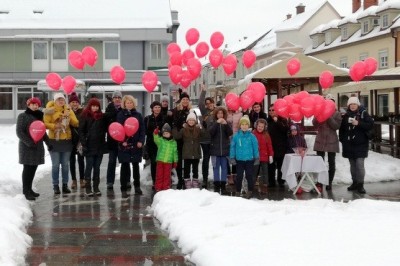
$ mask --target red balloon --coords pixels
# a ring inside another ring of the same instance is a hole
[[[239,109],[240,105],[240,98],[236,93],[230,92],[225,97],[225,102],[227,107],[231,110],[235,111]]]
[[[284,118],[288,118],[289,113],[288,104],[284,99],[277,99],[274,103],[274,110],[276,114]]]
[[[263,101],[266,93],[266,89],[263,83],[259,82],[252,82],[248,85],[247,89],[253,91],[253,94],[255,102],[259,102]]]
[[[288,114],[291,119],[292,120],[297,122],[301,120],[303,116],[300,110],[300,105],[295,103],[289,106],[289,112]]]
[[[133,136],[138,130],[139,128],[139,124],[138,120],[134,117],[130,117],[126,119],[124,123],[124,127],[125,135],[129,137]]]
[[[293,95],[294,99],[294,103],[299,104],[300,104],[303,99],[309,97],[309,93],[306,91],[301,91]]]
[[[182,54],[182,63],[187,66],[188,60],[195,57],[195,56],[194,52],[189,49],[186,49]]]
[[[217,49],[223,44],[224,40],[224,35],[220,32],[216,31],[218,32],[215,32],[211,35],[210,40],[211,46],[215,49]]]
[[[115,83],[120,84],[125,80],[126,74],[124,68],[120,66],[115,66],[111,69],[110,74],[111,78]]]
[[[196,54],[198,58],[201,58],[207,55],[209,51],[209,47],[207,43],[205,42],[199,42],[196,47]]]
[[[151,93],[156,87],[158,82],[158,78],[156,73],[153,71],[146,71],[142,76],[142,83],[144,87],[145,87],[147,91]]]
[[[179,52],[180,54],[181,50],[181,49],[179,45],[173,42],[169,44],[168,43],[167,49],[166,47],[168,55],[170,56],[175,52]]]
[[[80,51],[74,50],[69,53],[68,58],[70,64],[77,69],[82,70],[84,67],[85,62]]]
[[[287,95],[282,98],[287,102],[288,106],[289,105],[293,104],[294,100],[295,99],[293,95]]]
[[[256,55],[252,50],[248,50],[244,52],[242,58],[243,65],[247,68],[250,68],[255,63],[256,59]]]
[[[62,82],[62,86],[64,90],[64,91],[67,95],[71,94],[74,90],[76,85],[76,81],[74,77],[72,76],[67,76],[63,78]]]
[[[371,75],[376,71],[378,62],[377,61],[375,58],[370,57],[366,59],[365,58],[364,62],[366,66],[366,74],[367,76]]]
[[[188,44],[190,46],[194,44],[198,41],[200,36],[199,31],[195,28],[190,28],[186,33],[186,41]]]
[[[174,53],[170,54],[170,63],[173,65],[178,65],[178,66],[182,65],[182,54],[179,52],[172,52]]]
[[[29,133],[34,142],[35,143],[36,143],[42,139],[46,132],[46,128],[43,122],[39,120],[36,120],[30,124],[29,129]]]
[[[314,97],[306,97],[308,98],[304,98],[301,102],[300,107],[301,112],[304,116],[308,118],[314,115],[315,105]]]
[[[173,65],[169,70],[169,76],[171,80],[174,84],[178,84],[181,81],[183,72],[181,67],[176,65]]]
[[[250,108],[254,103],[255,102],[254,99],[252,91],[248,90],[247,90],[243,92],[240,97],[240,105],[244,111]]]
[[[187,69],[193,78],[196,79],[200,74],[202,66],[200,62],[197,58],[192,58],[188,60],[187,65]]]
[[[217,49],[215,49],[211,51],[209,55],[209,59],[210,63],[214,68],[218,68],[221,63],[222,63],[223,59],[223,55],[221,51]]]
[[[366,74],[366,66],[364,62],[360,61],[358,61],[351,67],[349,73],[352,80],[357,82],[358,81],[362,80],[365,76]]]
[[[187,71],[183,71],[182,76],[180,83],[184,88],[187,88],[191,83],[193,79],[189,71],[185,70]]]
[[[319,82],[321,86],[323,89],[327,89],[332,85],[334,80],[334,76],[333,76],[332,72],[328,71],[324,71],[320,74],[319,78]]]
[[[314,99],[314,116],[318,116],[324,107],[325,101],[325,100],[321,95],[313,94],[309,96]]]
[[[232,74],[236,70],[237,64],[237,59],[235,55],[233,54],[228,54],[223,60],[222,65],[225,72],[228,76]]]
[[[109,135],[115,140],[119,142],[123,142],[125,139],[125,132],[124,128],[121,124],[117,122],[114,122],[109,125],[108,130]]]
[[[336,107],[335,102],[334,102],[330,100],[324,100],[324,106],[320,113],[316,116],[317,121],[321,123],[325,121],[332,116],[336,109]]]
[[[293,58],[289,60],[286,67],[288,72],[291,76],[295,75],[299,71],[301,66],[301,62],[297,58]]]
[[[85,63],[92,67],[96,64],[98,58],[98,54],[96,50],[92,47],[91,46],[87,46],[83,48],[82,53],[82,57]]]
[[[46,76],[46,82],[48,86],[52,89],[56,90],[60,90],[59,89],[62,83],[62,79],[59,74],[52,72],[53,73],[48,73]]]

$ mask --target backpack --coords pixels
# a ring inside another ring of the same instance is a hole
[[[374,140],[376,135],[375,132],[375,130],[374,125],[372,128],[366,131],[365,132],[366,135],[369,140]],[[364,117],[364,112],[366,112],[366,110],[364,110],[361,114],[361,119],[365,118]],[[374,123],[374,120],[371,116],[371,118],[373,121]]]

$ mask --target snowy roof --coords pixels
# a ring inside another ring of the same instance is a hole
[[[252,44],[258,40],[263,36],[268,34],[271,30],[268,30],[268,31],[245,38],[236,43],[231,46],[227,46],[229,47],[226,49],[230,51],[230,53],[235,53],[239,51],[248,49]]]
[[[4,40],[5,39],[20,39],[24,40],[45,39],[60,39],[65,40],[72,39],[77,40],[81,39],[86,40],[89,38],[93,40],[97,39],[100,40],[104,40],[108,39],[111,40],[115,40],[119,39],[120,35],[115,33],[101,33],[97,34],[89,33],[82,34],[84,33],[80,34],[25,34],[9,36],[0,36],[0,39]]]
[[[355,24],[359,23],[358,22],[357,18],[359,14],[363,11],[361,7],[359,10],[358,10],[354,13],[350,14],[350,15],[343,18],[338,24],[338,26],[344,25],[350,23]]]
[[[323,25],[325,26],[321,27],[321,32],[323,32],[330,29],[338,29],[338,25],[341,20],[339,19],[335,19],[331,21],[328,23]]]
[[[389,0],[384,2],[377,8],[376,13],[379,13],[389,9],[400,9],[400,1],[396,0]]]
[[[358,20],[366,17],[373,16],[378,16],[376,15],[376,11],[379,7],[374,5],[372,6],[371,6],[365,10],[361,11],[358,15],[357,18]]]
[[[253,51],[257,56],[268,53],[268,52],[273,51],[276,47],[276,35],[273,29],[270,32],[257,42],[257,43],[252,49]]]
[[[66,1],[46,0],[0,0],[0,29],[92,29],[127,28],[131,29],[146,28],[169,28],[172,24],[171,11],[169,1],[161,0],[141,1],[143,0],[116,0],[112,1],[104,0],[70,0]]]

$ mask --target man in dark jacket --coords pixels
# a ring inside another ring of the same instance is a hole
[[[266,113],[262,111],[262,108],[261,103],[257,102],[253,104],[252,109],[252,110],[249,115],[250,120],[251,124],[250,126],[254,129],[255,122],[259,119],[263,119],[267,120],[267,115]]]

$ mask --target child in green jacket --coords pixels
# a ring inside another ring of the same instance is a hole
[[[156,177],[155,188],[156,192],[169,189],[171,185],[171,172],[172,168],[176,168],[178,160],[177,143],[173,138],[171,132],[171,128],[168,123],[165,123],[162,128],[162,137],[159,136],[159,129],[157,128],[153,131],[154,137],[154,141],[158,148],[157,156],[156,159],[157,163],[156,170]]]

